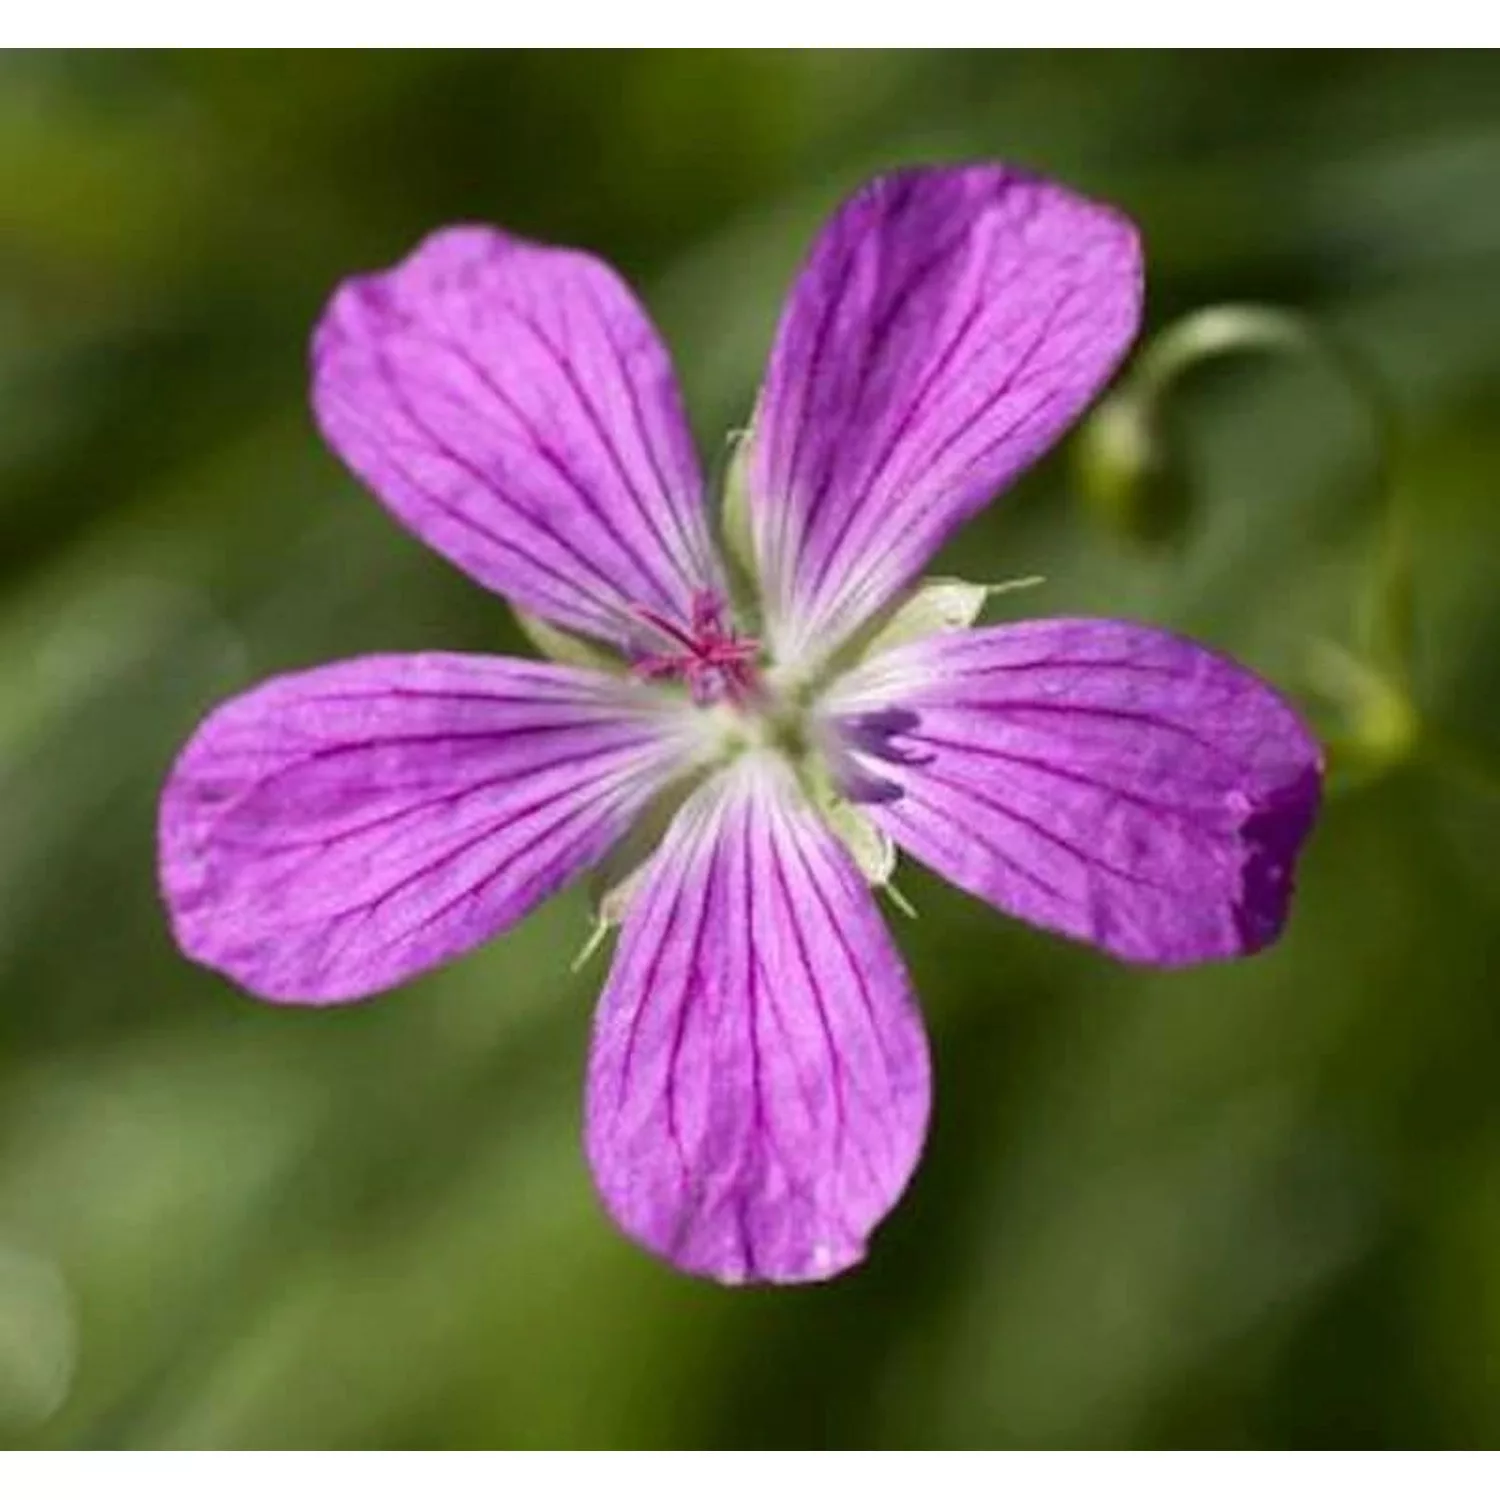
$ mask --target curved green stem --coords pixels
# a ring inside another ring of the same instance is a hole
[[[1380,535],[1371,588],[1361,604],[1356,630],[1360,646],[1384,672],[1407,684],[1412,644],[1410,553],[1406,524],[1394,485],[1399,429],[1396,402],[1382,375],[1359,351],[1321,324],[1292,311],[1256,305],[1231,305],[1209,308],[1190,315],[1170,327],[1147,349],[1133,376],[1151,404],[1159,406],[1170,388],[1188,371],[1209,361],[1250,353],[1285,354],[1314,361],[1335,375],[1361,411],[1367,427],[1370,459],[1364,489],[1379,519]]]
[[[1368,419],[1373,461],[1370,490],[1384,499],[1390,489],[1398,427],[1394,399],[1379,372],[1349,344],[1306,316],[1284,309],[1250,304],[1209,307],[1183,317],[1155,338],[1136,363],[1129,379],[1154,402],[1160,402],[1169,387],[1188,371],[1210,361],[1250,353],[1283,353],[1312,358],[1338,376]]]
[[[1343,728],[1329,742],[1349,784],[1357,784],[1398,764],[1418,762],[1485,795],[1500,797],[1500,770],[1486,753],[1427,721],[1413,703],[1411,665],[1414,645],[1412,567],[1406,518],[1394,484],[1399,432],[1396,404],[1383,376],[1355,348],[1314,320],[1286,309],[1249,304],[1214,306],[1186,315],[1150,341],[1124,380],[1094,415],[1096,473],[1117,486],[1169,485],[1175,473],[1167,416],[1180,381],[1206,364],[1247,355],[1288,356],[1317,364],[1336,377],[1364,416],[1370,454],[1364,486],[1379,534],[1368,588],[1358,604],[1351,648],[1329,641],[1316,641],[1307,661],[1308,685],[1338,709]]]
[[[1371,459],[1366,485],[1381,531],[1369,590],[1361,601],[1355,632],[1357,652],[1320,641],[1309,666],[1316,687],[1342,706],[1354,729],[1354,742],[1371,766],[1415,759],[1484,796],[1500,797],[1500,772],[1487,753],[1420,716],[1410,698],[1413,631],[1412,569],[1406,520],[1394,486],[1399,427],[1394,399],[1381,374],[1357,351],[1321,325],[1294,312],[1265,306],[1215,306],[1189,315],[1167,329],[1147,348],[1130,375],[1128,399],[1141,402],[1146,421],[1160,421],[1169,396],[1184,375],[1208,362],[1249,353],[1285,354],[1315,360],[1337,376],[1367,420]]]

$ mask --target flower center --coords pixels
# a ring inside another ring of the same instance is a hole
[[[662,638],[635,656],[631,669],[637,677],[651,681],[681,681],[687,685],[695,703],[704,707],[724,700],[743,708],[760,699],[762,688],[757,663],[761,649],[759,639],[738,636],[722,599],[707,590],[693,595],[690,624],[686,629],[646,606],[635,606],[635,614]]]

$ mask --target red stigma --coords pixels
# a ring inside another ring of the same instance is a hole
[[[761,647],[758,639],[737,636],[731,623],[726,622],[723,603],[712,592],[696,592],[691,603],[691,625],[685,629],[648,607],[635,606],[636,615],[680,650],[646,650],[636,656],[631,666],[635,675],[646,680],[679,679],[687,684],[695,702],[705,706],[723,697],[743,703],[757,688],[755,665]]]

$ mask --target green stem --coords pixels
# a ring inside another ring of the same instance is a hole
[[[1149,344],[1128,378],[1132,394],[1152,422],[1159,422],[1170,393],[1186,374],[1208,363],[1255,354],[1291,356],[1318,364],[1335,376],[1361,412],[1367,431],[1369,460],[1364,485],[1372,510],[1380,516],[1383,532],[1379,573],[1384,576],[1394,564],[1399,569],[1406,558],[1405,533],[1394,484],[1399,428],[1395,399],[1380,372],[1350,344],[1307,316],[1284,309],[1250,304],[1204,308],[1171,325]],[[1406,654],[1410,641],[1376,641],[1383,630],[1371,619],[1382,611],[1367,609],[1361,633],[1380,658]]]
[[[1414,634],[1410,548],[1405,516],[1394,484],[1399,428],[1395,402],[1383,377],[1357,350],[1321,325],[1293,311],[1256,305],[1223,305],[1192,313],[1167,328],[1145,349],[1120,392],[1158,445],[1167,441],[1163,416],[1180,380],[1206,363],[1250,354],[1285,355],[1317,363],[1339,379],[1365,420],[1370,456],[1364,486],[1380,533],[1370,587],[1360,603],[1355,631],[1356,651],[1322,641],[1308,664],[1315,687],[1343,707],[1355,730],[1354,740],[1374,766],[1414,760],[1486,796],[1500,797],[1500,771],[1485,752],[1420,718],[1411,700],[1411,664]]]

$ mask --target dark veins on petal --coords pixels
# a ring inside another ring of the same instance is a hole
[[[933,761],[933,754],[896,744],[898,737],[913,735],[920,728],[921,716],[911,710],[893,707],[861,713],[840,716],[834,721],[835,735],[826,755],[836,784],[841,794],[854,803],[889,803],[899,800],[904,793],[900,785],[867,769],[855,755],[897,766],[921,766]]]

